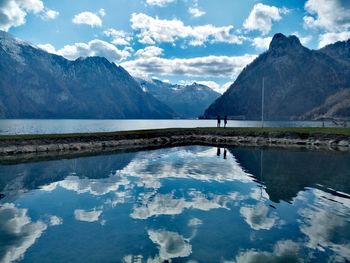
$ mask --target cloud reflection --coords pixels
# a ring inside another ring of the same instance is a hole
[[[172,194],[156,194],[155,196],[149,195],[144,195],[140,205],[134,207],[133,211],[130,216],[135,219],[146,219],[154,216],[165,215],[177,215],[182,213],[186,209],[196,209],[204,211],[208,211],[212,209],[221,208],[226,208],[226,203],[231,200],[227,196],[213,195],[209,198],[203,194],[199,192],[193,191],[187,192],[191,198],[189,201],[184,198],[177,198]]]
[[[336,255],[335,256],[334,262],[342,262],[350,259],[350,244],[349,240],[350,228],[350,222],[348,216],[350,213],[350,203],[348,199],[332,196],[332,195],[319,190],[313,190],[312,193],[317,201],[316,200],[314,205],[299,210],[299,213],[302,217],[302,221],[300,227],[301,232],[305,234],[308,239],[305,245],[312,249],[323,251],[328,248],[334,251]]]
[[[186,239],[182,236],[177,233],[164,230],[149,230],[148,233],[149,237],[153,242],[159,246],[159,257],[164,260],[168,260],[174,258],[182,257],[186,257],[190,255],[192,251],[192,247]]]
[[[254,206],[251,206],[241,207],[240,212],[244,219],[249,225],[252,229],[257,230],[268,230],[272,228],[275,224],[277,224],[279,218],[278,218],[277,214],[273,212],[269,212],[269,208],[265,204],[261,202]]]
[[[140,182],[145,182],[146,187],[151,181],[152,183],[149,188],[159,188],[160,186],[159,180],[166,178],[179,178],[206,181],[211,182],[209,181],[223,182],[230,181],[251,182],[251,179],[238,163],[232,154],[228,154],[227,160],[216,158],[216,148],[205,148],[202,147],[198,148],[176,148],[147,153],[141,153],[123,169],[119,172],[134,177],[140,178]]]
[[[88,211],[81,209],[76,209],[74,212],[74,216],[76,220],[80,221],[89,222],[94,222],[99,220],[99,218],[103,211],[102,210],[98,210],[94,209],[92,211]]]
[[[299,256],[300,245],[292,240],[284,240],[276,243],[274,247],[272,252],[258,251],[253,249],[241,252],[236,256],[235,260],[231,261],[225,261],[225,263],[286,263],[290,262],[293,263],[304,262]]]
[[[32,222],[31,218],[27,216],[27,209],[17,208],[14,204],[10,203],[6,203],[0,206],[0,222],[1,220],[0,229],[0,262],[11,262],[21,260],[28,248],[32,246],[47,228],[47,226],[44,222],[40,221]]]

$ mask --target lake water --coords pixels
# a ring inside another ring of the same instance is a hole
[[[22,119],[16,120],[4,120],[4,119],[0,121],[0,134],[4,135],[15,134],[34,134],[69,133],[92,132],[105,132],[129,130],[151,129],[164,128],[181,128],[204,127],[216,127],[216,120],[41,120]],[[265,127],[322,127],[322,122],[316,121],[301,121],[269,122],[269,121],[264,124]],[[228,127],[261,127],[261,122],[257,121],[230,121],[228,123]],[[335,125],[331,122],[326,122],[326,127],[332,127]]]
[[[350,153],[274,149],[238,148],[219,149],[212,147],[190,146],[147,151],[135,152],[18,164],[0,164],[0,262],[20,261],[25,262],[237,262],[350,262]]]

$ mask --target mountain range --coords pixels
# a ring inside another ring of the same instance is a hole
[[[258,57],[242,71],[230,88],[207,109],[204,114],[206,118],[213,118],[219,115],[227,115],[233,118],[238,117],[246,119],[257,120],[261,118],[262,106],[262,88],[264,80],[264,118],[268,120],[309,120],[321,117],[350,117],[350,40],[329,45],[319,50],[311,50],[303,46],[296,36],[286,36],[282,34],[276,34],[271,41],[269,49]]]
[[[0,70],[1,74],[0,83],[0,118],[133,118],[171,118],[176,115],[170,108],[156,99],[151,95],[144,92],[136,81],[125,69],[110,62],[106,58],[98,57],[81,58],[71,61],[60,56],[48,53],[25,42],[15,39],[8,33],[0,32]]]
[[[197,83],[190,85],[176,85],[153,79],[149,80],[135,79],[123,68],[102,57],[93,57],[79,58],[73,61],[65,59],[64,57],[49,53],[23,41],[17,39],[5,32],[0,31],[0,118],[114,118],[147,119],[196,118],[204,113],[204,118],[214,118],[218,115],[226,115],[235,118],[257,120],[261,118],[262,109],[262,87],[264,81],[264,119],[269,120],[310,120],[322,117],[350,117],[350,40],[332,44],[318,50],[311,50],[303,46],[296,36],[286,36],[279,33],[274,36],[267,51],[263,53],[244,69],[231,86],[222,96],[208,87]]]
[[[148,80],[144,80],[138,79],[138,81],[145,92],[149,93],[157,99],[163,103],[168,106],[176,113],[178,118],[198,118],[198,116],[202,115],[206,108],[208,108],[211,103],[221,95],[210,88],[204,85],[196,83],[189,85],[177,85],[164,82],[156,79]]]

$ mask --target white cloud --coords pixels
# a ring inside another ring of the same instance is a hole
[[[148,58],[139,58],[135,60],[127,61],[120,64],[129,71],[132,75],[136,76],[159,75],[180,75],[200,77],[206,76],[217,77],[225,77],[234,79],[241,71],[244,67],[255,59],[257,55],[243,55],[241,56],[235,56],[231,57],[225,56],[214,56],[190,58],[178,58],[172,59],[156,57]]]
[[[41,16],[43,18],[41,19],[47,20],[51,20],[55,19],[59,16],[59,12],[54,10],[48,9],[46,9]]]
[[[336,33],[332,32],[321,34],[319,37],[319,48],[321,48],[329,44],[331,44],[338,41],[345,41],[349,39],[350,39],[350,31],[346,31],[344,32]]]
[[[150,58],[160,56],[162,55],[164,50],[163,49],[156,46],[149,46],[139,50],[134,54],[137,56],[144,58]]]
[[[177,0],[146,0],[146,3],[149,5],[163,7],[167,5],[176,1]]]
[[[224,261],[224,263],[267,263],[276,262],[274,263],[281,262],[304,262],[299,255],[300,245],[292,240],[281,240],[275,244],[272,252],[258,251],[253,249],[242,252],[239,253],[233,261]]]
[[[212,25],[193,26],[187,26],[181,21],[176,19],[170,20],[163,20],[158,18],[154,18],[142,13],[133,13],[130,21],[132,29],[138,31],[139,42],[145,44],[152,44],[165,42],[168,43],[173,43],[177,40],[181,39],[185,40],[189,40],[189,45],[196,46],[202,45],[208,42],[213,43],[219,42],[235,44],[242,44],[246,37],[234,35],[231,32],[234,26],[228,26],[216,27]]]
[[[261,3],[257,3],[259,4],[255,4],[248,17],[245,21],[243,25],[244,28],[250,30],[257,30],[261,32],[265,35],[270,32],[273,22],[282,20],[282,15],[288,13],[289,11],[288,9],[284,8],[280,8],[273,6],[265,5]]]
[[[315,199],[313,203],[318,205],[313,206],[311,205],[299,210],[298,212],[301,216],[301,222],[299,225],[300,230],[307,238],[305,246],[309,248],[322,251],[326,248],[330,249],[335,253],[338,260],[333,260],[336,262],[343,262],[350,257],[350,243],[348,239],[335,238],[341,233],[347,233],[349,230],[349,223],[347,219],[344,215],[348,215],[350,212],[350,203],[349,199],[335,196],[329,193],[324,192],[320,190],[314,189],[312,193]]]
[[[189,195],[192,196],[192,200],[185,200],[185,198],[176,198],[171,194],[158,194],[154,196],[143,196],[142,201],[143,205],[139,206],[133,208],[133,211],[130,216],[134,219],[145,219],[161,215],[178,215],[182,213],[185,209],[196,209],[204,211],[208,211],[213,209],[224,208],[226,203],[230,197],[217,195],[210,199],[208,199],[202,194],[198,192],[189,192]]]
[[[253,39],[252,40],[252,44],[256,49],[261,50],[267,50],[269,47],[270,43],[272,39],[272,37],[257,37]]]
[[[192,247],[185,238],[177,233],[163,230],[148,230],[149,237],[153,242],[159,246],[159,255],[161,259],[166,260],[173,259],[171,258],[185,257],[189,256],[192,252]]]
[[[97,210],[95,209],[91,211],[87,211],[80,209],[76,209],[74,212],[75,219],[79,221],[89,222],[93,222],[98,221],[101,214],[102,214],[102,210]]]
[[[294,35],[298,37],[302,45],[307,45],[312,39],[312,35],[302,36],[298,33],[300,32],[295,32],[291,34]]]
[[[46,44],[38,44],[37,47],[49,53],[56,54],[56,50],[54,46],[48,43]]]
[[[273,226],[277,224],[278,216],[274,213],[269,213],[269,209],[266,205],[262,203],[258,203],[257,205],[253,206],[245,207],[241,207],[240,212],[244,219],[250,226],[252,229],[257,230],[263,230],[261,229],[267,230],[271,229]]]
[[[17,208],[14,204],[10,203],[6,203],[1,205],[0,210],[0,217],[2,220],[0,227],[1,238],[5,240],[10,240],[7,245],[1,248],[0,258],[0,262],[16,262],[22,259],[27,249],[31,247],[47,228],[47,225],[41,221],[32,222],[30,217],[28,217],[27,213],[27,209]]]
[[[232,82],[226,82],[228,83],[223,84],[220,89],[221,90],[218,90],[219,93],[223,93],[229,89],[229,87],[234,83]]]
[[[94,179],[90,179],[86,178],[82,179],[77,176],[67,176],[63,181],[57,182],[45,186],[41,189],[48,191],[53,191],[58,186],[68,190],[74,191],[80,194],[83,193],[88,193],[95,196],[101,196],[112,192],[116,192],[120,186],[129,184],[129,181],[123,177],[117,176],[110,177],[98,180]]]
[[[201,220],[197,218],[193,218],[189,220],[188,225],[190,227],[197,227],[203,223],[202,220]]]
[[[112,44],[98,39],[94,39],[87,43],[76,43],[72,45],[65,45],[62,49],[56,50],[53,45],[49,44],[42,44],[36,45],[40,48],[50,53],[57,54],[71,60],[74,60],[80,57],[100,56],[106,58],[112,62],[119,62],[125,59],[130,56],[130,52],[126,49],[121,50]]]
[[[30,13],[37,14],[44,11],[44,3],[40,0],[4,0],[0,2],[0,30],[7,31],[12,27],[17,27],[25,24],[27,14]]]
[[[308,13],[304,18],[304,24],[306,28],[315,28],[324,30],[325,32],[319,35],[319,48],[337,41],[341,41],[346,40],[350,38],[350,2],[347,0],[308,0],[305,4],[305,9]]]
[[[122,30],[118,30],[111,28],[106,30],[103,33],[107,36],[112,38],[111,44],[112,43],[115,45],[126,46],[130,45],[130,41],[132,40],[132,35]]]
[[[201,10],[197,7],[190,7],[188,10],[188,11],[191,15],[193,17],[200,17],[206,14],[206,12],[202,10]]]
[[[86,12],[88,11],[80,13],[76,15],[75,15],[72,21],[75,24],[84,24],[88,25],[92,27],[101,27],[102,25],[102,21],[99,15],[101,16],[102,15],[98,12],[99,13]]]
[[[99,17],[104,17],[106,14],[105,9],[101,8],[100,10],[99,8],[98,14],[101,16]]]
[[[51,226],[55,226],[63,224],[63,219],[57,216],[51,216],[49,219],[49,223]]]
[[[305,4],[305,9],[309,14],[304,17],[304,23],[306,27],[317,28],[321,28],[331,32],[340,32],[348,30],[350,27],[350,4],[348,0],[308,0]]]

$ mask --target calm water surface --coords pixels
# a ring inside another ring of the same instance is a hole
[[[41,120],[43,119],[37,120],[22,119],[16,120],[0,120],[0,134],[30,134],[65,133],[94,132],[104,132],[128,130],[153,129],[160,128],[181,128],[204,127],[212,127],[216,126],[216,120]],[[290,121],[285,122],[265,122],[265,127],[322,127],[322,122],[314,121],[300,121],[296,122]],[[261,122],[257,121],[228,121],[228,127],[261,127]],[[333,127],[335,123],[327,122],[326,127]]]
[[[165,262],[260,262],[350,262],[350,153],[291,150],[239,148],[219,149],[211,147],[191,146],[147,151],[20,164],[0,164],[0,262]]]

